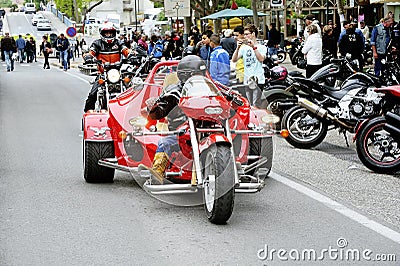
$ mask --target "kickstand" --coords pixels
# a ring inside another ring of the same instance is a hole
[[[346,131],[343,131],[344,138],[345,138],[346,145],[349,149],[350,146],[349,145],[347,136]]]

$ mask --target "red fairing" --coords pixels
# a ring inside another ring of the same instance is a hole
[[[378,88],[375,89],[376,92],[389,93],[396,97],[400,97],[400,85],[393,85],[395,86],[390,86],[386,87]]]
[[[108,124],[109,114],[105,112],[106,113],[85,113],[83,116],[83,123],[84,141],[109,141],[113,140],[111,132],[111,129]]]
[[[229,118],[230,103],[223,96],[211,97],[206,97],[182,97],[180,101],[179,105],[183,112],[188,116],[194,119],[203,120],[213,120],[217,122],[220,122],[228,118]],[[218,114],[207,114],[206,112],[207,108],[215,108],[219,106],[222,110],[222,113]]]

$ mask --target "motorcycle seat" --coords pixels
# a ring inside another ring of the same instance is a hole
[[[343,98],[347,93],[349,91],[345,90],[336,90],[331,88],[333,87],[325,86],[321,86],[323,87],[325,92],[330,96],[335,99],[339,100]]]

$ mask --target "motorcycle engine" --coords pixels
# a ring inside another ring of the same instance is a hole
[[[365,89],[353,90],[348,93],[345,97],[343,97],[339,103],[340,109],[338,113],[339,117],[340,118],[348,120],[358,120],[362,118],[366,118],[373,115],[379,111],[379,106],[381,99],[377,93],[371,88],[367,88]],[[354,93],[352,96],[352,92]]]

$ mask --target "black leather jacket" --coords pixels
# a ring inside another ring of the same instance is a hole
[[[153,106],[149,112],[149,117],[154,120],[157,120],[162,118],[167,117],[169,130],[175,130],[188,119],[183,112],[178,106],[179,101],[181,97],[182,91],[182,84],[178,84],[176,85],[171,85],[166,88],[158,98]]]

